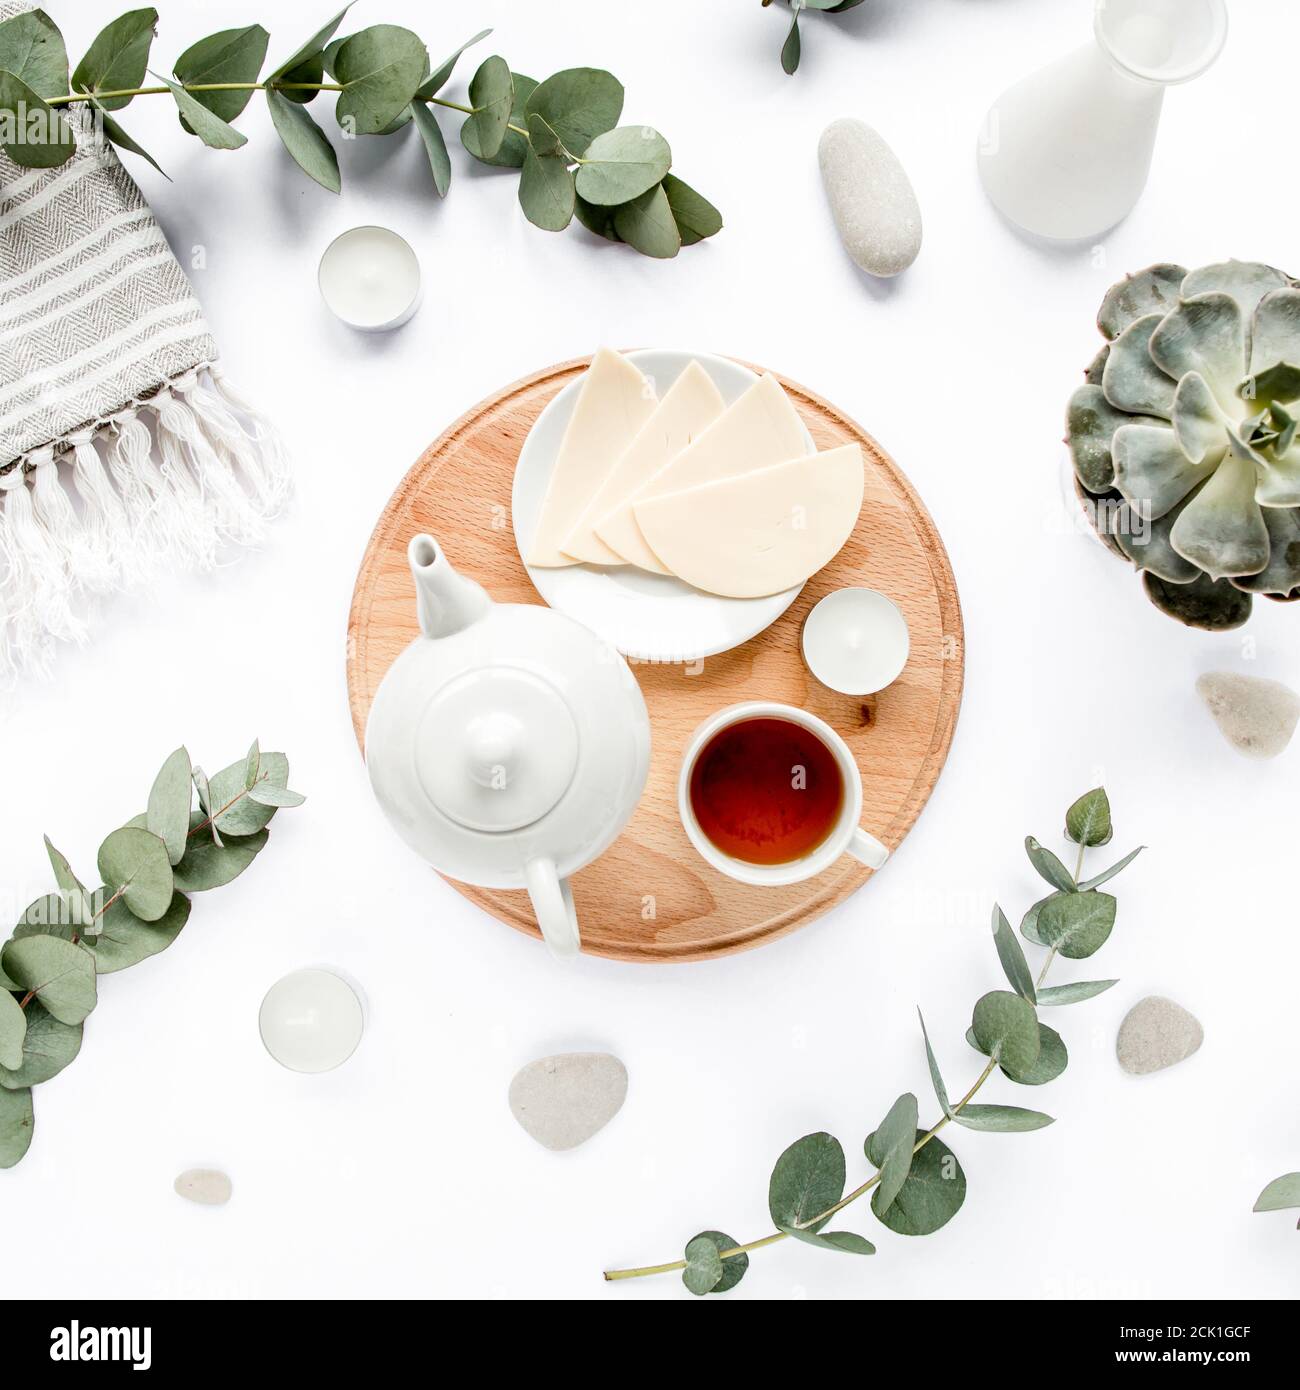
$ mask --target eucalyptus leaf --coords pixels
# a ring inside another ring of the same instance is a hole
[[[146,921],[134,915],[121,899],[107,909],[102,920],[102,930],[94,940],[87,943],[93,953],[95,972],[100,975],[112,973],[130,967],[170,946],[188,920],[191,906],[185,895],[177,891],[164,915],[154,921]]]
[[[1036,995],[1033,977],[1023,952],[1000,906],[995,904],[992,915],[992,929],[996,948],[1005,973],[1014,990],[1031,1004],[1035,1003]]]
[[[173,890],[173,875],[166,846],[160,837],[147,830],[128,826],[111,833],[100,846],[97,859],[98,868],[110,898],[119,896],[136,916],[148,921],[160,919],[170,906]]]
[[[469,88],[469,97],[473,112],[466,120],[466,127],[473,130],[475,143],[482,157],[489,159],[498,154],[507,134],[514,100],[513,77],[503,57],[492,55],[481,64],[471,81]]]
[[[614,209],[614,226],[621,239],[643,254],[657,259],[669,259],[676,256],[681,246],[681,237],[663,186],[660,184]]]
[[[47,894],[35,900],[26,907],[12,933],[14,940],[41,935],[54,936],[69,941],[81,936],[84,926],[81,911],[75,908],[60,894]]]
[[[111,143],[144,159],[166,179],[171,180],[156,159],[129,134],[125,129],[92,98],[92,102],[99,111],[99,119],[102,123],[103,131]]]
[[[535,87],[526,102],[525,116],[541,116],[555,132],[568,151],[577,157],[583,155],[596,138],[617,126],[624,102],[624,89],[621,83],[607,71],[591,68],[573,68],[557,72]]]
[[[24,1041],[27,1027],[26,1014],[15,995],[5,991],[0,991],[0,1067],[13,1072],[22,1065]]]
[[[16,1090],[0,1089],[0,1170],[15,1166],[25,1155],[30,1145],[34,1128],[34,1116],[30,1088]]]
[[[277,809],[275,805],[254,800],[244,785],[245,760],[241,759],[216,773],[210,780],[209,791],[216,827],[222,835],[237,836],[252,835],[267,825]],[[289,769],[285,754],[276,752],[261,752],[258,786],[269,795],[269,788],[286,788]]]
[[[980,1050],[1017,1071],[1028,1071],[1037,1059],[1039,1048],[1039,1033],[1034,1007],[1019,995],[1003,991],[994,991],[982,996],[974,1008],[971,1027]]]
[[[577,192],[589,202],[607,206],[624,204],[653,188],[668,173],[672,155],[665,139],[649,126],[627,126],[614,129],[596,137],[583,155],[577,175]]]
[[[293,808],[304,804],[306,798],[300,793],[276,785],[268,780],[260,780],[247,790],[248,797],[257,804],[272,808]]]
[[[1292,1172],[1271,1181],[1262,1191],[1256,1201],[1253,1208],[1254,1212],[1262,1212],[1289,1209],[1300,1207],[1300,1172]]]
[[[1084,1001],[1099,995],[1119,982],[1115,979],[1076,982],[1039,989],[1037,1003],[1041,1006],[1061,1006]]]
[[[1043,878],[1056,889],[1068,892],[1076,891],[1077,886],[1073,876],[1056,855],[1044,847],[1032,836],[1027,836],[1025,840],[1025,849],[1031,863],[1039,874]]]
[[[1073,803],[1066,813],[1066,836],[1075,843],[1087,846],[1099,846],[1108,843],[1112,837],[1113,832],[1109,802],[1104,789],[1099,787],[1087,793]]]
[[[63,38],[56,24],[43,10],[35,9],[14,15],[0,23],[0,69],[16,76],[41,98],[49,99],[66,95],[69,88],[69,62]]]
[[[0,1069],[0,1087],[10,1090],[18,1090],[43,1083],[59,1073],[79,1054],[83,1036],[83,1024],[72,1025],[61,1022],[46,1010],[39,999],[32,999],[25,1010],[26,1025],[21,1062],[16,1069]]]
[[[1125,868],[1141,853],[1145,846],[1139,846],[1114,864],[1097,875],[1083,882],[1079,886],[1082,891],[1095,889],[1115,876]]]
[[[1022,920],[1020,928],[1021,935],[1035,944],[1045,946],[1049,944],[1043,940],[1038,930],[1037,922],[1040,912],[1047,903],[1065,895],[1060,892],[1056,892],[1037,902],[1030,907]]]
[[[163,840],[170,864],[177,865],[186,850],[193,790],[191,761],[187,749],[183,746],[176,749],[165,761],[150,790],[146,815],[146,828]]]
[[[270,34],[259,23],[240,28],[224,30],[202,39],[189,47],[177,60],[172,70],[176,80],[184,86],[235,83],[256,83],[266,56]],[[231,122],[241,114],[253,94],[251,87],[245,90],[199,91],[191,93],[191,98],[224,122]],[[186,123],[183,111],[182,124]]]
[[[245,759],[244,774],[244,784],[246,789],[252,787],[258,779],[260,764],[260,741],[256,739],[251,744]]]
[[[907,1179],[889,1207],[883,1212],[877,1209],[878,1192],[873,1192],[872,1203],[873,1211],[888,1228],[899,1234],[916,1236],[931,1234],[946,1225],[962,1206],[966,1193],[966,1177],[954,1153],[939,1138],[930,1138],[914,1153]],[[867,1159],[878,1167],[880,1156],[874,1133],[866,1141]],[[926,1137],[919,1128],[914,1137],[914,1146]]]
[[[303,171],[328,191],[338,194],[341,184],[337,156],[324,133],[308,111],[288,99],[285,94],[275,90],[267,90],[265,95],[274,127],[288,153]]]
[[[64,1023],[77,1025],[95,1008],[96,999],[94,963],[90,951],[54,936],[38,935],[9,941],[3,949],[3,967],[7,976],[18,984],[21,989],[37,996],[52,1016]]]
[[[177,891],[187,893],[211,890],[231,882],[247,869],[267,842],[269,832],[264,829],[250,836],[234,837],[228,842],[219,844],[206,837],[196,835],[190,839],[185,854],[173,870],[174,886]],[[197,814],[191,818],[196,825],[203,819]]]
[[[945,1115],[951,1116],[952,1111],[947,1091],[931,1045],[923,1016],[918,1007],[918,1015],[922,1029],[928,1065],[933,1086],[940,1105]]]
[[[57,167],[71,158],[76,147],[72,132],[66,121],[20,78],[7,71],[0,71],[0,119],[0,128],[5,128],[15,138],[0,142],[0,147],[17,164],[25,168],[39,169]]]
[[[578,196],[575,200],[575,214],[578,221],[588,230],[613,243],[621,243],[621,238],[614,227],[614,220],[617,208],[598,206],[590,203]]]
[[[539,154],[533,143],[525,152],[518,191],[519,204],[528,220],[544,230],[562,231],[572,219],[575,206],[574,179],[563,154]]]
[[[801,56],[801,44],[799,28],[800,7],[792,5],[791,24],[781,50],[781,65],[787,75],[793,75],[797,70]]]
[[[912,1163],[914,1136],[917,1129],[918,1109],[916,1097],[911,1093],[905,1093],[897,1099],[875,1133],[875,1146],[881,1157],[875,1200],[879,1212],[887,1211],[905,1182]]]
[[[827,1218],[813,1223],[813,1219],[837,1203],[843,1194],[846,1174],[845,1156],[839,1141],[827,1132],[817,1132],[805,1136],[791,1144],[779,1157],[771,1175],[769,1186],[769,1210],[774,1223],[782,1229],[805,1226],[814,1233],[823,1227]]]
[[[140,87],[146,74],[150,48],[155,34],[158,17],[157,11],[151,7],[126,12],[102,29],[73,73],[70,81],[75,91],[94,93],[105,110],[116,110],[128,104],[131,96],[104,96],[105,92],[122,91]]]
[[[723,226],[721,214],[712,204],[684,181],[669,173],[662,179],[662,186],[677,225],[682,246],[692,245],[719,232]]]
[[[692,1294],[702,1296],[711,1292],[723,1277],[723,1266],[716,1244],[706,1235],[698,1235],[685,1246],[685,1265],[682,1275],[683,1283]]]
[[[351,6],[350,2],[273,71],[267,78],[268,84],[282,79],[295,80],[313,80],[289,78],[290,71],[314,60],[320,60],[326,48]],[[289,97],[290,100],[310,100],[314,93],[307,97]]]
[[[1054,1122],[1052,1117],[1040,1112],[1013,1106],[992,1104],[972,1104],[966,1106],[954,1116],[957,1123],[969,1129],[992,1132],[1025,1132],[1040,1129]]]
[[[1003,1063],[1001,1070],[1008,1078],[1021,1085],[1041,1085],[1053,1080],[1063,1072],[1068,1064],[1068,1052],[1064,1042],[1058,1033],[1040,1021],[1038,1025],[1039,1037],[1039,1050],[1036,1060],[1026,1069],[1016,1070]]]
[[[744,1276],[749,1266],[749,1256],[745,1251],[722,1259],[722,1277],[710,1288],[709,1293],[718,1294],[726,1292],[737,1285]],[[712,1242],[718,1252],[736,1248],[739,1243],[730,1236],[718,1231],[703,1231],[693,1240],[706,1239]]]
[[[424,102],[417,101],[411,104],[411,115],[424,147],[438,196],[445,197],[450,185],[452,169],[446,143],[437,120],[428,106]]]
[[[44,841],[56,882],[67,906],[67,917],[71,923],[85,927],[93,927],[96,909],[90,895],[71,868],[67,859],[52,843],[46,835]]]
[[[1044,904],[1038,916],[1036,928],[1044,943],[1069,959],[1081,959],[1091,955],[1105,943],[1113,927],[1116,915],[1117,901],[1113,896],[1093,890],[1050,900]]]
[[[531,113],[525,118],[532,152],[539,156],[557,155],[564,156],[566,152],[558,134],[543,117],[535,113]],[[570,161],[565,158],[566,167]]]
[[[508,129],[501,146],[492,157],[485,156],[479,144],[477,127],[471,116],[463,123],[460,134],[463,147],[478,161],[496,167],[522,168],[529,141],[516,130]],[[522,74],[512,72],[513,98],[509,124],[523,128],[527,119],[526,106],[529,97],[538,84],[535,80]]]
[[[360,31],[346,40],[338,51],[333,64],[335,76],[343,85],[336,107],[336,118],[342,127],[350,122],[356,134],[377,134],[390,124],[410,103],[428,71],[428,54],[424,44],[416,34],[402,26],[379,24]]]
[[[449,79],[459,58],[467,49],[483,40],[493,32],[490,27],[482,30],[460,46],[427,78],[423,81],[417,92],[418,97],[426,100],[437,93]]]
[[[864,1237],[854,1232],[846,1231],[817,1231],[792,1227],[782,1227],[785,1234],[804,1243],[832,1251],[868,1256],[876,1253],[875,1247]]]

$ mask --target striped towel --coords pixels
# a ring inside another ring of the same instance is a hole
[[[255,543],[287,492],[287,468],[276,436],[224,382],[203,312],[148,205],[85,109],[71,116],[79,145],[73,159],[53,170],[23,170],[0,151],[0,686],[29,669],[46,670],[55,640],[85,641],[94,595],[139,584],[164,567],[209,568],[224,543]],[[0,21],[29,6],[0,0]]]

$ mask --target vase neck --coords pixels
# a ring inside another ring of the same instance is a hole
[[[1095,0],[1094,33],[1099,50],[1116,70],[1136,82],[1158,87],[1189,81],[1209,68],[1218,57],[1226,38],[1227,18],[1224,0]]]

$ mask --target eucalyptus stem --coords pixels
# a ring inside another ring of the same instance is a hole
[[[342,84],[335,83],[275,82],[264,83],[244,82],[193,84],[177,84],[188,93],[208,92],[281,90],[285,91],[340,92],[344,89]],[[46,99],[46,104],[52,107],[68,106],[76,103],[141,96],[166,95],[172,91],[168,86],[153,86],[101,91],[93,93],[70,92],[63,96]],[[435,96],[422,97],[417,93],[413,99],[472,116],[479,109]],[[528,129],[508,122],[508,130],[529,139]]]
[[[830,1208],[800,1224],[800,1230],[817,1226],[873,1189],[879,1182],[881,1174],[877,1172]],[[651,1266],[618,1270],[605,1271],[602,1276],[607,1281],[612,1281],[680,1271],[686,1268],[686,1260],[679,1260],[674,1262]],[[789,1233],[781,1231],[756,1240],[719,1251],[719,1257],[723,1260],[767,1246],[789,1238]],[[952,1105],[952,1115],[959,1113],[974,1097],[990,1076],[997,1064],[997,1058],[990,1058],[983,1070],[964,1096]],[[948,1124],[953,1116],[946,1114],[914,1144],[913,1153],[918,1152]]]

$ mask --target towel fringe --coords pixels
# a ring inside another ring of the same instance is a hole
[[[223,544],[254,545],[264,536],[267,521],[281,509],[290,488],[287,458],[276,433],[224,382],[214,366],[190,372],[111,418],[21,458],[0,476],[0,689],[28,673],[48,674],[56,641],[86,642],[90,605],[97,594],[137,588],[163,570],[213,568]]]

